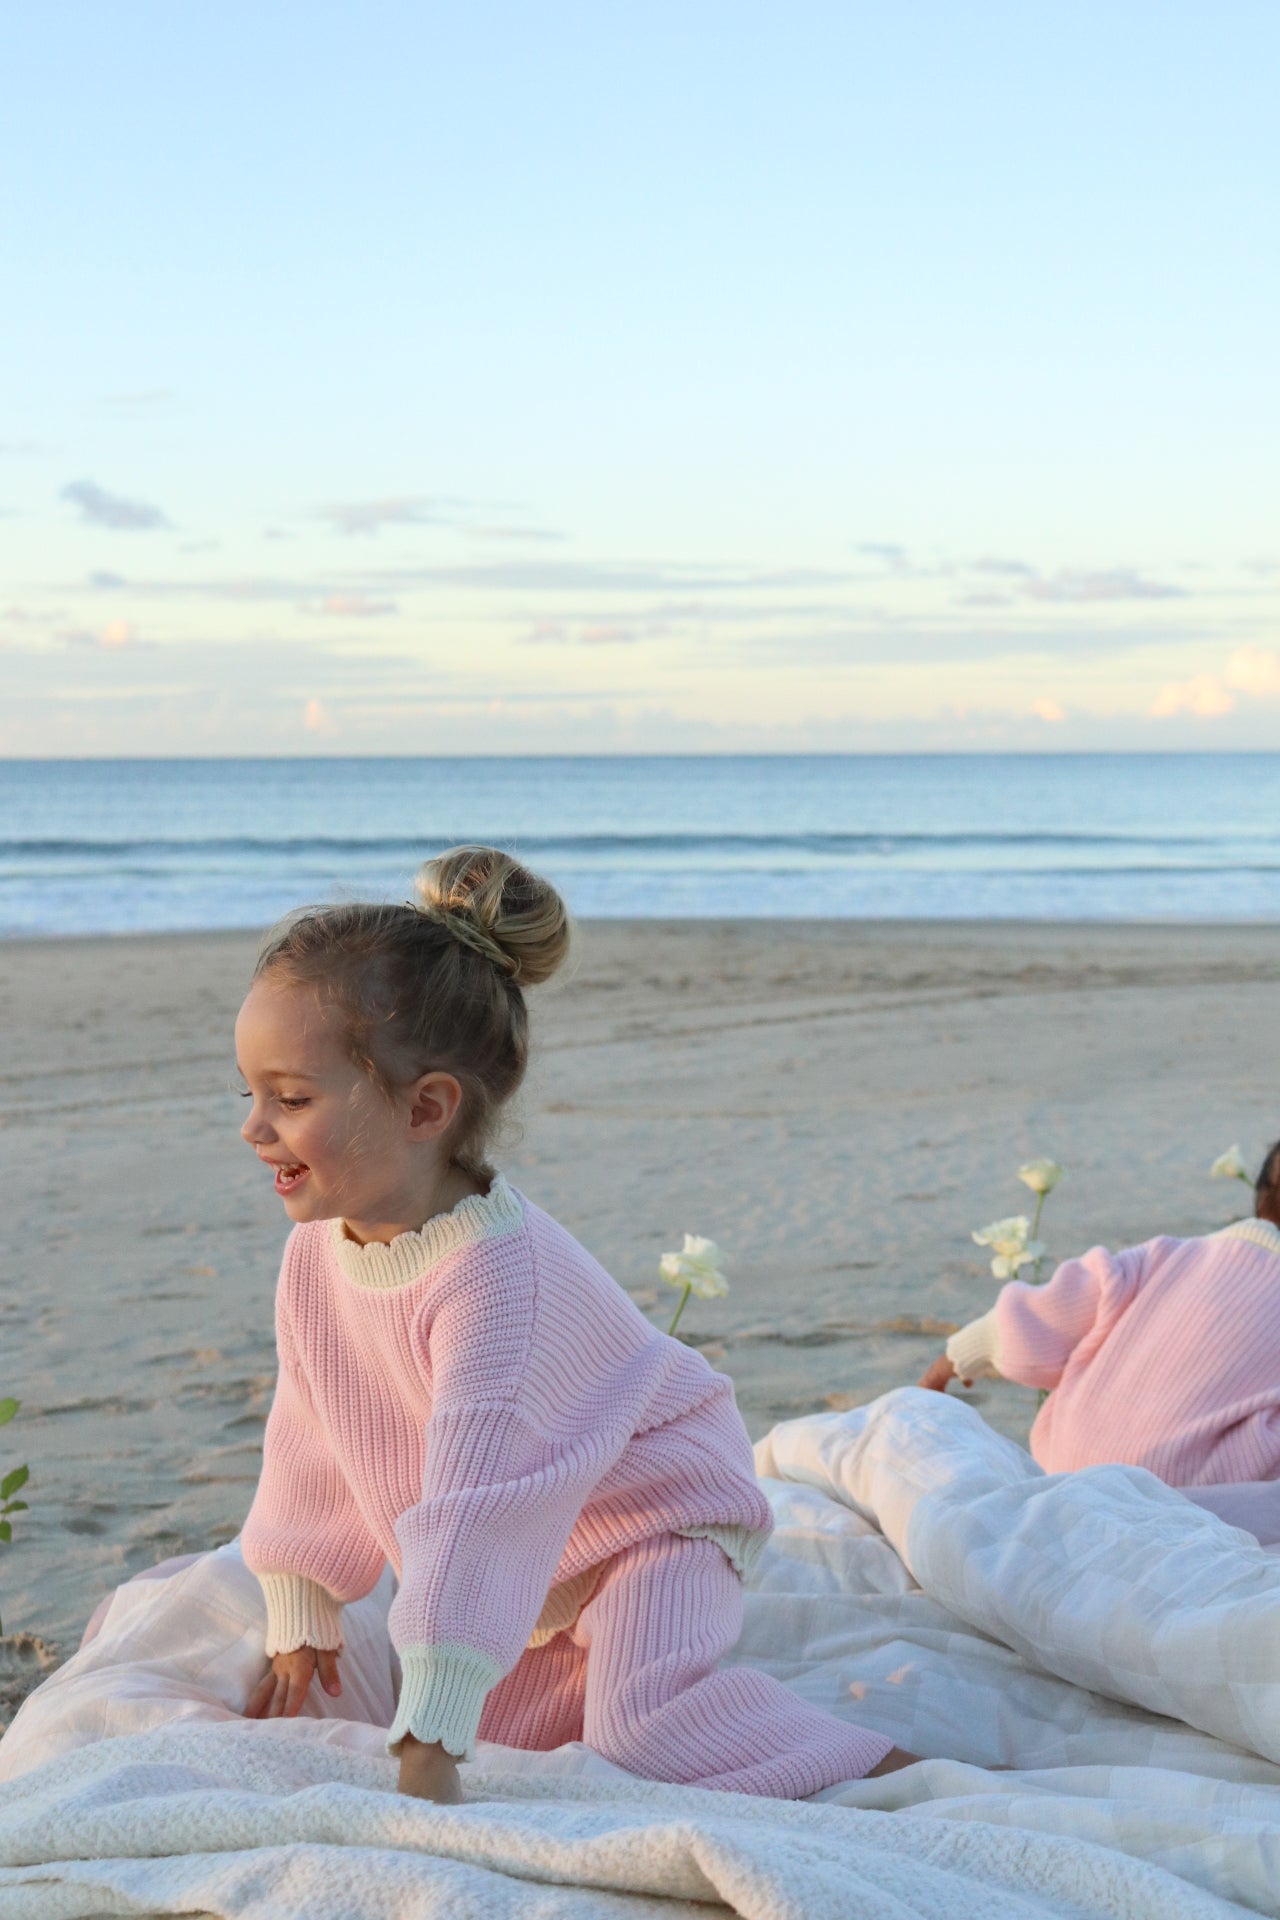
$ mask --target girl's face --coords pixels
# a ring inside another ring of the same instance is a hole
[[[340,1011],[306,988],[271,980],[269,975],[255,982],[242,1006],[236,1024],[237,1059],[250,1107],[241,1135],[274,1174],[276,1190],[293,1222],[341,1217],[352,1223],[414,1225],[424,1176],[432,1177],[439,1154],[423,1155],[424,1142],[415,1128],[412,1098],[393,1100],[348,1056]]]

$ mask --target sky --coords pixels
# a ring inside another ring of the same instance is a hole
[[[645,6],[220,1],[217,7],[52,0],[0,13],[0,327],[0,756],[1234,748],[1280,746],[1280,10],[1269,0],[840,4],[646,0]]]

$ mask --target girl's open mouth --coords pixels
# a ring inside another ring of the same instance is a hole
[[[310,1170],[306,1165],[277,1166],[274,1183],[277,1194],[283,1196],[296,1189],[307,1176]]]

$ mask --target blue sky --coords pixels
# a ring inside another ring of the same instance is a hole
[[[172,5],[51,4],[4,16],[0,218],[7,338],[0,440],[0,754],[1270,746],[1280,735],[1280,248],[1278,244],[1280,11],[1270,4],[664,6]]]

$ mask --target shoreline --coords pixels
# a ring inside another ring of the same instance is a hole
[[[1054,1259],[1090,1244],[1211,1230],[1246,1210],[1244,1190],[1207,1180],[1208,1162],[1236,1139],[1250,1158],[1280,1132],[1280,926],[1262,922],[582,921],[570,976],[530,995],[536,1052],[517,1129],[497,1156],[516,1184],[565,1222],[658,1324],[666,1325],[677,1297],[657,1283],[657,1257],[686,1231],[715,1237],[728,1254],[729,1297],[691,1304],[680,1327],[734,1380],[751,1434],[812,1407],[854,1405],[917,1378],[951,1327],[988,1307],[997,1288],[970,1230],[1029,1201],[1014,1175],[1021,1160],[1049,1153],[1068,1169],[1042,1229]],[[0,1554],[0,1607],[7,1631],[32,1630],[69,1648],[102,1592],[145,1565],[231,1537],[251,1497],[274,1372],[271,1295],[287,1222],[239,1138],[230,1028],[256,952],[258,931],[17,939],[0,943],[0,1124],[5,1132],[16,1281],[0,1304],[1,1390],[24,1403],[0,1438],[1,1464],[30,1463],[29,1505]],[[994,1382],[970,1396],[999,1430],[1024,1438],[1035,1395]]]

